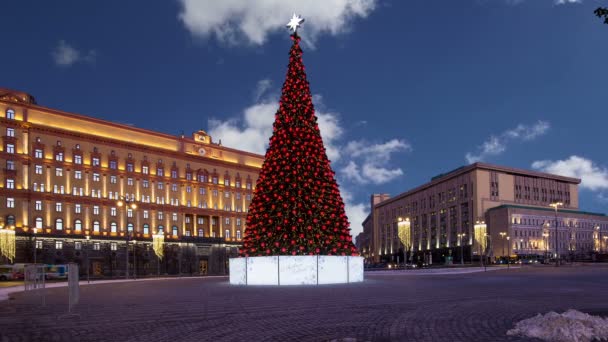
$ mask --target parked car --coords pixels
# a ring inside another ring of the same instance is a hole
[[[14,279],[13,270],[13,265],[1,265],[0,268],[0,281],[12,280]]]

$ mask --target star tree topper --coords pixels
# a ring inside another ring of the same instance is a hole
[[[303,18],[299,16],[294,13],[288,24],[286,26],[295,33],[300,25],[305,21],[304,18]]]

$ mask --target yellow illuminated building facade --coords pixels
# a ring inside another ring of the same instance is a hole
[[[244,232],[246,214],[263,160],[263,156],[221,146],[202,130],[194,133],[191,137],[169,135],[39,106],[30,94],[0,89],[0,128],[2,132],[0,186],[0,225],[15,230],[17,237],[17,262],[32,262],[35,256],[38,262],[53,263],[75,261],[91,267],[105,275],[111,267],[113,273],[121,269],[120,253],[125,253],[126,240],[136,241],[129,247],[134,258],[141,256],[131,267],[151,269],[158,267],[158,272],[184,268],[207,273],[214,255],[219,255],[222,260],[216,273],[221,272],[226,254],[234,253]],[[152,234],[164,232],[167,248],[175,248],[177,266],[168,259],[164,271],[159,261],[152,261],[149,251]],[[118,260],[105,262],[104,248]],[[186,254],[195,261],[186,266],[181,259]],[[97,252],[98,265],[86,262],[84,255],[94,260]],[[130,205],[119,205],[119,200]]]

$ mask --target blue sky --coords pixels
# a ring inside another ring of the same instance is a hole
[[[346,201],[354,236],[361,230],[360,224],[369,211],[369,194],[381,192],[397,194],[428,181],[430,177],[476,160],[522,168],[542,170],[582,178],[580,199],[581,209],[604,213],[608,204],[608,162],[604,147],[608,145],[606,105],[608,86],[608,28],[592,11],[608,1],[504,0],[331,0],[290,1],[282,0],[237,1],[191,0],[153,1],[24,1],[6,2],[0,15],[5,32],[1,64],[2,86],[32,93],[41,105],[177,135],[203,128],[228,146],[264,153],[285,72],[290,41],[284,26],[295,11],[307,19],[300,31],[305,41],[304,60],[325,142]]]

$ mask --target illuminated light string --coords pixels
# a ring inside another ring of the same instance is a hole
[[[162,259],[164,255],[164,247],[163,249],[164,243],[164,234],[161,230],[155,234],[152,235],[153,241],[153,249],[156,256],[160,259]]]
[[[5,228],[0,228],[0,254],[8,259],[12,262],[14,260],[16,251],[15,240],[15,231],[11,229]]]
[[[289,55],[289,65],[273,127],[273,131],[248,212],[241,256],[290,255],[358,255],[357,249],[352,242],[348,219],[345,213],[344,204],[322,140],[309,86],[302,61],[302,51],[300,47],[300,38],[295,31],[291,36],[293,42]]]

